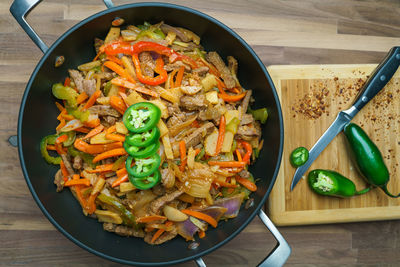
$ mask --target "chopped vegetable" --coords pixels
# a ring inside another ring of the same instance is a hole
[[[294,149],[290,155],[290,160],[291,164],[295,167],[298,167],[303,165],[307,162],[309,155],[309,151],[304,147],[299,147],[295,149]]]

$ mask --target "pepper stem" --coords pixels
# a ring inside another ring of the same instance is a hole
[[[371,189],[371,187],[368,187],[362,190],[358,191],[357,192],[356,190],[355,195],[359,195],[364,194],[370,191]]]
[[[382,186],[380,188],[389,196],[393,198],[397,198],[400,197],[400,192],[398,195],[394,195],[389,192],[387,188],[387,185]]]

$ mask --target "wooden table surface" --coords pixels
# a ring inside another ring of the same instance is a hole
[[[320,64],[378,63],[391,46],[400,45],[400,0],[387,0],[376,2],[372,0],[359,1],[295,0],[253,0],[249,1],[217,0],[173,0],[168,2],[187,6],[205,12],[233,28],[253,47],[266,65],[279,64]],[[118,266],[80,248],[67,239],[52,226],[42,214],[31,196],[21,172],[17,150],[7,143],[8,136],[16,134],[18,110],[25,85],[42,54],[17,24],[8,11],[12,0],[1,0],[0,8],[0,171],[0,265],[50,266],[61,265]],[[286,266],[400,266],[400,221],[375,222],[278,228],[293,248],[292,254]],[[28,20],[48,45],[74,24],[90,15],[105,9],[100,0],[45,0],[29,15]],[[255,266],[275,245],[272,235],[263,226],[259,219],[255,219],[240,235],[223,247],[203,258],[211,266]],[[115,0],[116,5],[132,2]],[[194,266],[193,261],[178,266]]]

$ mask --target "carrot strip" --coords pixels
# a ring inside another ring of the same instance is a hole
[[[127,102],[127,94],[126,96],[125,92],[119,92],[119,94],[123,100],[127,108],[129,107],[129,104]],[[119,87],[122,88],[124,87]]]
[[[198,234],[199,236],[199,238],[204,238],[205,236],[205,231],[200,230]]]
[[[128,180],[128,174],[126,173],[125,175],[118,178],[113,182],[111,186],[114,188],[115,187],[120,185],[121,183],[129,181]]]
[[[127,173],[127,169],[125,167],[116,171],[116,174],[118,178],[124,177]]]
[[[68,140],[68,136],[65,134],[62,135],[58,137],[57,138],[55,142],[57,143],[61,143],[66,141]]]
[[[185,66],[181,66],[179,69],[179,71],[177,73],[176,80],[174,85],[176,85],[173,87],[177,87],[181,86],[182,81],[184,73],[185,68],[183,67]]]
[[[96,127],[89,132],[88,131],[87,135],[86,135],[82,138],[84,139],[90,138],[102,132],[104,128],[104,127],[101,123],[100,125]]]
[[[81,127],[74,130],[77,132],[86,133],[89,133],[90,130],[88,128],[84,127]]]
[[[150,216],[141,217],[136,220],[137,223],[145,223],[161,220],[166,220],[167,218],[167,217],[159,215],[148,215]]]
[[[101,119],[97,118],[95,119],[94,119],[90,121],[85,122],[84,125],[85,126],[90,128],[94,128],[100,125],[100,120]]]
[[[69,180],[65,182],[64,186],[70,186],[83,185],[90,186],[90,180],[85,178],[81,179],[75,179]]]
[[[186,167],[187,160],[186,149],[186,145],[184,140],[183,140],[179,142],[179,146],[180,154],[181,163],[179,167],[181,171],[184,171],[185,165]]]
[[[136,83],[136,82],[128,73],[125,69],[116,63],[112,61],[107,61],[102,65],[110,69],[122,77],[126,79],[130,82],[132,83]]]
[[[86,201],[83,197],[81,190],[82,186],[78,185],[76,186],[74,186],[77,198],[82,208],[84,208],[86,205]]]
[[[96,209],[95,200],[98,194],[97,192],[96,194],[90,195],[90,196],[85,206],[86,212],[87,210],[88,214],[93,214]]]
[[[113,133],[116,131],[116,126],[114,125],[112,126],[106,130],[106,133],[105,138],[106,138],[110,140],[119,141],[124,142],[125,140],[125,136],[118,134]]]
[[[60,104],[61,103],[55,102],[56,105],[60,112],[61,112],[66,109]]]
[[[233,95],[229,95],[224,91],[223,87],[226,87],[220,79],[216,79],[218,84],[218,89],[220,93],[218,94],[220,98],[227,102],[236,102],[240,100],[245,97],[246,93],[247,92],[240,93],[242,94]]]
[[[103,164],[105,165],[101,165],[95,166],[97,167],[93,170],[89,170],[86,172],[93,173],[99,173],[112,171],[112,168],[113,164]]]
[[[110,61],[114,62],[119,65],[123,65],[122,59],[121,61],[119,58],[118,58],[112,55],[107,55],[107,59]]]
[[[236,154],[239,162],[240,161],[241,162],[242,161],[242,157],[238,149],[236,149]]]
[[[87,102],[83,107],[82,109],[83,111],[86,110],[92,106],[93,106],[97,98],[101,95],[101,91],[100,90],[96,90],[90,97]]]
[[[74,143],[74,147],[79,150],[86,153],[93,154],[97,154],[105,152],[111,150],[119,148],[122,148],[123,146],[122,142],[117,142],[106,144],[94,144],[96,145],[89,144],[85,142],[81,139],[76,139]]]
[[[153,243],[163,234],[165,230],[164,229],[161,229],[157,230],[155,234],[153,236],[151,240],[151,243]]]
[[[55,151],[56,150],[55,145],[47,145],[46,148],[47,150],[51,150]]]
[[[225,133],[226,120],[224,115],[222,115],[220,119],[219,132],[217,141],[216,150],[215,156],[219,154],[221,150],[224,139]]]
[[[63,148],[62,144],[60,143],[56,143],[55,145],[56,151],[59,155],[66,154],[67,152],[67,150]]]
[[[68,179],[68,175],[69,176],[68,170],[67,170],[63,161],[60,162],[60,167],[64,181],[65,183]]]
[[[215,228],[217,227],[217,222],[215,219],[208,215],[201,212],[192,210],[184,209],[180,211],[190,216],[192,216],[202,220],[205,221],[211,225]]]
[[[59,130],[66,125],[66,123],[65,119],[61,119],[60,123],[56,128],[57,132]]]
[[[257,186],[255,185],[256,184],[247,179],[243,178],[239,176],[236,176],[236,181],[245,187],[249,190],[254,192],[255,191],[257,190]]]
[[[222,167],[244,167],[246,164],[246,162],[240,161],[208,161],[208,164],[213,166],[216,165]]]
[[[77,100],[77,104],[80,104],[84,102],[88,97],[89,96],[85,93],[87,92],[82,92],[82,93],[78,95]]]
[[[65,82],[64,80],[64,85],[65,87],[70,86],[71,81],[69,77],[66,77]]]
[[[196,148],[195,151],[195,156],[196,156],[202,151],[198,148]]]
[[[234,188],[239,187],[236,185],[234,185],[230,183],[223,181],[217,180],[219,181],[214,181],[213,184],[214,184],[221,187]]]
[[[68,121],[75,119],[76,118],[71,115],[67,114],[61,114],[61,118],[62,118]]]
[[[126,109],[126,105],[122,99],[120,97],[116,96],[111,96],[110,99],[110,103],[111,107],[112,107],[116,110],[123,115]]]
[[[101,160],[108,158],[117,156],[126,155],[127,153],[124,148],[115,148],[117,149],[110,150],[102,153],[98,155],[93,159],[93,163],[95,163]]]
[[[117,77],[111,80],[111,82],[112,84],[134,90],[141,93],[149,95],[155,97],[159,97],[159,95],[158,93],[144,87],[138,86],[124,79]]]

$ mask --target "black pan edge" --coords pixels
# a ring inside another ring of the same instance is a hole
[[[86,23],[103,15],[111,12],[130,8],[147,6],[150,7],[167,7],[182,10],[202,17],[218,25],[226,30],[234,37],[247,49],[256,60],[270,83],[277,107],[280,127],[280,142],[278,158],[272,179],[266,193],[259,204],[251,215],[247,219],[244,224],[240,227],[228,238],[222,241],[216,245],[206,250],[195,255],[177,260],[159,263],[158,265],[169,265],[181,263],[201,257],[209,253],[225,244],[231,240],[245,228],[253,219],[257,215],[259,210],[264,206],[265,202],[271,191],[276,180],[282,157],[284,136],[283,120],[280,102],[274,85],[270,76],[261,60],[254,51],[240,36],[227,26],[219,21],[199,11],[187,7],[166,3],[146,2],[136,3],[123,5],[108,9],[95,14],[76,24],[57,39],[43,56],[34,70],[27,84],[21,103],[18,119],[18,149],[21,167],[28,187],[35,201],[43,213],[54,226],[65,236],[80,247],[96,255],[115,262],[123,264],[146,266],[153,266],[155,264],[122,260],[97,251],[85,245],[64,230],[54,219],[44,207],[33,188],[28,175],[25,164],[25,160],[22,151],[22,141],[21,136],[23,116],[26,100],[32,84],[37,74],[44,62],[58,44],[60,44],[67,36]]]

